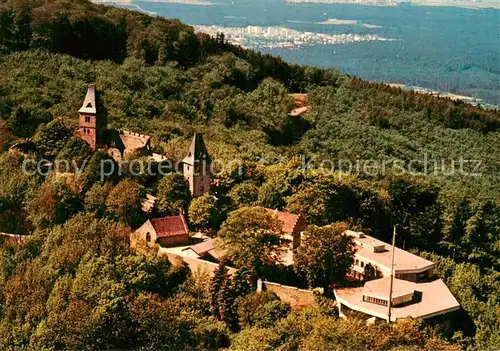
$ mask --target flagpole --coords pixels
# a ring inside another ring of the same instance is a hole
[[[393,229],[392,248],[391,268],[390,281],[389,299],[388,304],[388,318],[387,322],[390,323],[391,319],[392,298],[393,289],[394,271],[394,266],[395,246],[396,231],[396,227],[395,225]]]

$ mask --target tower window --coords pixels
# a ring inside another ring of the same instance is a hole
[[[151,235],[148,231],[146,234],[146,241],[149,242],[151,241]]]
[[[86,116],[85,119],[85,123],[90,123],[90,117]]]

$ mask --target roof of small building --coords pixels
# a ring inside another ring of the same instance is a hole
[[[165,155],[156,153],[152,153],[151,157],[149,158],[152,160],[158,162],[170,161],[170,159]]]
[[[287,212],[279,211],[276,209],[272,209],[266,208],[267,211],[277,216],[283,223],[283,230],[282,228],[283,233],[290,234],[293,232],[296,225],[300,217],[301,216],[291,213]]]
[[[78,112],[82,113],[95,114],[97,113],[96,106],[96,99],[95,92],[96,86],[93,84],[89,85],[89,86],[82,106]]]
[[[162,237],[166,237],[182,235],[187,235],[189,231],[187,224],[183,215],[176,216],[172,216],[160,218],[152,219],[149,220],[155,231],[158,238]]]
[[[293,109],[289,114],[291,117],[295,117],[300,116],[305,113],[309,111],[310,109],[310,107],[308,106],[303,106],[305,107],[301,107]]]
[[[145,147],[150,139],[150,136],[132,132],[126,131],[121,131],[120,134],[120,138],[122,141],[125,149],[131,150],[138,149]]]
[[[205,256],[203,255],[208,254],[210,255],[216,259],[219,259],[226,254],[226,250],[221,249],[216,246],[215,244],[215,240],[213,239],[209,239],[200,243],[184,248],[183,251],[187,250],[189,249],[193,251],[199,256]]]
[[[381,299],[388,300],[389,298],[390,284],[390,276],[379,279],[373,280],[368,282],[364,285],[363,294],[369,296],[376,297]],[[392,292],[392,299],[411,294],[415,291],[416,284],[411,282],[395,278],[393,281]]]
[[[194,165],[196,161],[202,161],[211,162],[211,159],[203,139],[202,135],[198,133],[195,133],[192,140],[187,156],[183,159],[183,163],[190,165]]]
[[[214,249],[215,249],[214,241],[211,239],[209,239],[198,244],[190,246],[189,248],[195,252],[197,254],[201,256],[202,255]]]
[[[353,239],[356,246],[356,253],[355,255],[378,266],[378,267],[383,268],[386,272],[390,272],[391,268],[392,250],[392,245],[386,243],[373,237],[364,234],[348,230],[344,233],[353,237]],[[394,252],[394,270],[396,273],[413,272],[423,271],[434,267],[434,263],[409,252],[395,247]],[[384,249],[379,252],[374,252],[373,247]]]

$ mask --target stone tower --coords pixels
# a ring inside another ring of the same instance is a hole
[[[188,181],[191,194],[194,198],[200,196],[209,191],[211,182],[211,160],[201,134],[195,133],[187,155],[183,160],[183,171],[185,179]]]
[[[96,99],[96,89],[95,85],[89,85],[87,93],[82,106],[79,110],[79,126],[76,135],[78,136],[89,144],[92,151],[95,151],[101,140],[104,127],[99,119],[97,114]]]

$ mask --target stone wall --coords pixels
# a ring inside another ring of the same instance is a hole
[[[271,282],[258,280],[257,292],[264,290],[274,292],[281,300],[290,304],[293,309],[298,309],[312,305],[314,302],[314,292],[311,290],[300,289],[295,287],[283,285]],[[191,271],[195,274],[206,273],[210,275],[218,268],[219,264],[197,258],[189,257],[171,252],[164,248],[159,248],[159,254],[167,256],[171,262],[180,259],[187,263]],[[237,270],[228,266],[229,274],[234,274]]]
[[[212,275],[216,268],[217,269],[219,265],[215,263],[192,257],[188,257],[169,252],[163,248],[159,248],[159,254],[167,256],[172,263],[177,259],[180,259],[187,263],[190,269],[193,273],[198,272],[206,272],[211,275]],[[233,268],[228,267],[229,274],[232,274],[237,270]]]
[[[189,235],[187,234],[182,234],[184,235],[180,235],[161,237],[156,240],[160,246],[165,247],[172,247],[189,245]]]
[[[314,302],[314,293],[312,290],[308,290],[300,289],[295,287],[287,286],[276,283],[265,281],[261,281],[261,284],[259,281],[257,291],[262,290],[271,291],[275,293],[282,301],[290,303],[291,307],[295,309],[298,309],[312,305]]]

